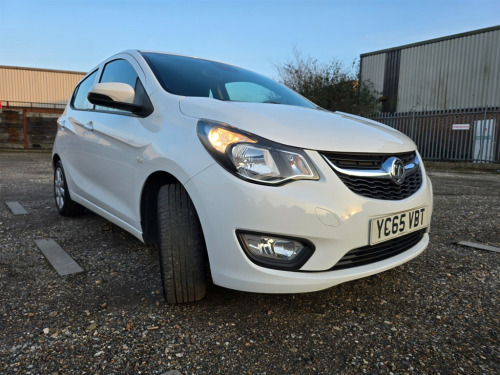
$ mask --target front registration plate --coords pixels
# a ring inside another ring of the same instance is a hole
[[[428,226],[428,206],[418,208],[406,211],[379,217],[371,219],[370,227],[370,244],[373,245],[377,243],[389,240],[419,230]]]

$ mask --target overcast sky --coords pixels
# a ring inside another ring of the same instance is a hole
[[[252,0],[166,0],[162,1],[136,0],[65,0],[0,0],[0,65],[20,66],[80,71],[88,71],[105,58],[126,49],[137,49],[173,52],[213,59],[242,66],[276,78],[273,63],[283,63],[291,58],[294,44],[305,56],[312,56],[325,63],[333,58],[349,63],[364,53],[492,26],[500,25],[500,0]]]

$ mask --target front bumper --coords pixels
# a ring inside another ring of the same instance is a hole
[[[343,184],[318,153],[308,150],[308,155],[320,172],[320,181],[295,181],[282,186],[267,186],[250,183],[233,176],[217,164],[212,165],[191,179],[186,186],[199,215],[204,234],[214,283],[221,286],[250,292],[281,293],[309,292],[324,289],[343,282],[372,275],[397,266],[417,256],[427,247],[429,238],[427,233],[415,246],[400,254],[382,261],[357,267],[328,272],[349,250],[368,245],[370,218],[423,206],[429,206],[429,215],[432,215],[432,187],[422,166],[423,181],[421,188],[410,197],[399,201],[382,201],[362,197],[353,193]],[[286,237],[304,238],[313,243],[316,249],[311,258],[297,271],[282,271],[255,265],[246,255],[240,245],[236,234],[238,230],[263,233]]]

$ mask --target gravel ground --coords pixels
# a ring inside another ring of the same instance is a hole
[[[400,267],[375,276],[347,283],[316,293],[288,295],[249,294],[210,285],[207,298],[197,303],[174,306],[166,304],[162,298],[156,247],[144,245],[127,233],[90,212],[75,218],[62,218],[55,210],[52,194],[52,171],[48,154],[2,152],[0,159],[0,374],[227,374],[500,374],[499,328],[499,279],[500,254],[454,245],[461,240],[500,246],[500,173],[438,170],[429,171],[434,184],[435,205],[430,246],[422,255]],[[82,266],[84,273],[60,277],[50,266],[34,243],[37,238],[52,238]],[[28,215],[13,216],[4,201],[18,201],[29,211]]]

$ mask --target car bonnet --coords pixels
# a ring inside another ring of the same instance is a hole
[[[416,149],[415,144],[407,137],[401,133],[385,125],[367,119],[338,112],[330,112],[325,110],[278,104],[222,101],[210,98],[194,97],[185,97],[180,100],[179,104],[181,112],[187,116],[221,122],[279,143],[306,149],[326,151],[349,152],[394,153],[411,151]]]

